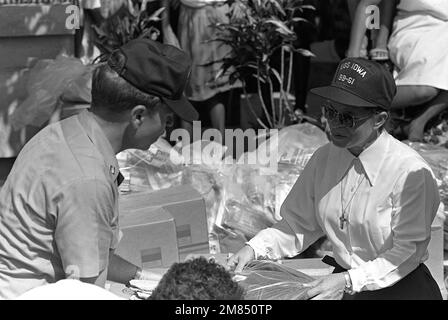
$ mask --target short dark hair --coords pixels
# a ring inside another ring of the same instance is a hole
[[[174,263],[163,277],[151,295],[149,300],[239,300],[243,299],[244,291],[237,282],[233,280],[229,272],[222,266],[211,260],[207,260],[203,256],[180,263]]]
[[[94,70],[92,78],[92,101],[91,108],[94,113],[96,109],[101,109],[117,113],[120,113],[126,110],[130,110],[138,105],[145,105],[149,111],[152,111],[156,105],[160,102],[160,98],[143,92],[132,85],[120,76],[115,70],[116,61],[120,61],[124,57],[118,52],[111,55],[107,62],[103,62]]]

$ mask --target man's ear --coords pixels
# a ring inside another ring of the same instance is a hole
[[[147,108],[143,105],[137,105],[131,110],[130,114],[131,118],[130,121],[133,127],[136,128],[140,127],[142,125],[144,118],[144,117],[148,116]]]
[[[383,112],[378,113],[375,118],[375,127],[378,128],[382,127],[385,124],[389,117],[389,114],[387,112],[383,111]]]

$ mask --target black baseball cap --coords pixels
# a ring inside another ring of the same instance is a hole
[[[330,86],[315,88],[310,90],[310,92],[326,99],[350,106],[361,107],[378,107],[389,110],[397,90],[394,78],[388,70],[382,65],[377,62],[361,58],[346,58],[340,62],[337,70]]]
[[[189,76],[191,71],[191,61],[188,55],[183,51],[173,46],[164,44],[145,38],[139,38],[130,41],[118,49],[124,55],[125,59],[118,70],[114,68],[122,77],[134,86],[145,93],[157,96],[175,113],[185,121],[192,121],[198,119],[198,113],[184,95],[184,90],[189,80]]]

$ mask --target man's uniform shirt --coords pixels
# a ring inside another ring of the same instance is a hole
[[[387,132],[383,132],[378,139],[357,157],[353,156],[348,150],[328,144],[317,150],[298,179],[282,206],[281,211],[282,220],[273,226],[260,232],[248,243],[254,250],[257,258],[263,257],[271,259],[295,256],[324,235],[331,241],[334,257],[337,263],[348,271],[351,277],[354,291],[374,290],[390,286],[404,277],[428,258],[427,247],[430,240],[432,222],[437,212],[440,201],[436,181],[430,168],[417,152],[390,136]]]
[[[117,160],[109,142],[90,112],[84,111],[78,115],[48,126],[36,135],[21,151],[5,184],[0,191],[0,298],[14,298],[35,287],[55,282],[66,277],[87,278],[100,276],[105,279],[108,264],[109,250],[114,249],[118,242],[118,196],[117,179],[119,174]]]

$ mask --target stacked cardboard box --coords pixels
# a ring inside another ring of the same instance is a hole
[[[167,211],[162,208],[143,209],[139,208],[134,210],[130,210],[120,217],[120,228],[123,234],[122,238],[115,252],[123,258],[134,264],[145,268],[164,267],[168,267],[174,262],[179,260],[175,225],[174,219]]]
[[[209,253],[209,242],[205,204],[204,200],[196,190],[189,186],[180,186],[153,192],[146,192],[124,195],[120,196],[120,225],[125,235],[121,241],[119,254],[126,259],[136,261],[135,248],[148,254],[140,254],[141,258],[145,256],[150,260],[146,266],[155,266],[154,261],[161,261],[155,258],[161,256],[162,266],[168,267],[171,263],[184,260],[189,253]],[[171,252],[175,252],[177,256],[171,255],[167,256],[158,243],[164,243],[169,246]],[[169,217],[171,216],[175,234],[171,237],[168,226]],[[170,242],[170,238],[176,240]],[[154,257],[149,259],[149,255]]]

